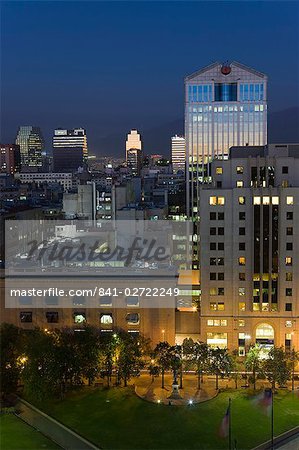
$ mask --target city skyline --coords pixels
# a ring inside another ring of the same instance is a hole
[[[291,57],[298,54],[297,4],[283,3],[240,4],[224,2],[216,6],[205,3],[144,4],[128,3],[90,3],[88,8],[78,1],[68,10],[65,4],[10,3],[4,2],[2,17],[3,30],[2,39],[3,52],[1,141],[12,142],[19,126],[29,124],[40,127],[45,136],[46,148],[50,149],[50,140],[53,130],[60,126],[67,128],[81,126],[87,129],[91,153],[120,155],[122,151],[120,143],[130,128],[139,128],[144,137],[146,153],[170,153],[170,136],[183,131],[183,109],[184,87],[183,80],[185,76],[217,60],[237,60],[269,75],[269,124],[270,142],[278,141],[275,134],[271,140],[271,134],[284,132],[285,126],[276,116],[280,115],[291,129],[296,140],[295,122],[298,115],[298,90],[296,82],[298,75],[298,58]],[[76,24],[82,17],[84,36],[76,34]],[[25,56],[31,48],[39,52],[38,57],[27,60]],[[195,17],[206,16],[205,22],[198,27]],[[274,35],[273,27],[279,18],[280,33]],[[17,37],[13,35],[12,19],[19,30]],[[135,34],[144,29],[139,43],[135,39]],[[275,52],[265,52],[270,40]],[[119,13],[115,19],[114,27],[110,27],[117,7]],[[136,62],[133,66],[129,63],[133,50]],[[129,26],[129,16],[134,22],[133,30]],[[189,52],[182,51],[188,41]],[[226,15],[230,17],[223,26],[223,19]],[[163,35],[170,37],[163,45]],[[61,31],[65,31],[64,39],[59,38]],[[241,34],[242,39],[236,39],[235,34]],[[280,110],[292,110],[281,115]],[[159,101],[159,112],[154,111]],[[294,124],[289,123],[292,114]],[[208,41],[209,45],[200,45]]]

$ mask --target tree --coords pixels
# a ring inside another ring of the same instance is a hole
[[[22,377],[24,382],[24,388],[26,393],[30,396],[40,401],[55,394],[57,389],[58,373],[57,369],[59,368],[55,355],[54,338],[52,334],[49,334],[39,329],[35,329],[28,333],[26,341],[26,354],[28,359],[25,365]]]
[[[288,358],[289,364],[291,372],[292,387],[292,391],[294,391],[295,373],[295,368],[299,360],[299,352],[295,351],[295,349],[292,349],[290,353],[289,351]]]
[[[113,371],[113,363],[114,363],[117,344],[116,335],[111,335],[110,333],[106,333],[101,336],[99,347],[99,362],[100,374],[102,378],[107,377],[107,386],[110,387],[111,380]]]
[[[208,370],[209,352],[209,347],[207,343],[201,342],[195,342],[191,339],[185,339],[183,343],[183,354],[187,361],[187,365],[191,366],[191,367],[195,368],[197,375],[198,385],[198,389],[201,389],[201,384],[203,373],[203,371]]]
[[[132,376],[136,376],[140,374],[140,370],[144,367],[144,363],[142,359],[142,347],[140,341],[133,336],[128,333],[123,332],[120,336],[119,349],[118,347],[119,352],[117,362],[119,380],[124,380],[124,386],[126,387],[128,382]]]
[[[272,385],[272,389],[275,390],[276,384],[277,382],[279,386],[284,386],[290,378],[290,371],[287,359],[287,356],[284,351],[283,347],[272,347],[268,354],[268,358],[264,360],[264,365],[263,363],[265,373],[267,378]]]
[[[220,389],[219,388],[219,376],[222,377],[227,376],[231,373],[233,365],[231,357],[226,349],[221,349],[218,347],[209,349],[209,371],[216,376],[216,390]]]
[[[170,367],[170,346],[168,342],[164,341],[163,342],[159,342],[156,346],[154,350],[154,354],[157,361],[158,366],[160,369],[162,377],[162,384],[161,386],[163,390],[165,388],[164,381],[164,379],[165,371],[169,369]]]
[[[235,384],[235,389],[238,389],[238,381],[241,377],[240,378],[240,373],[242,366],[242,362],[240,359],[238,352],[238,350],[234,350],[231,355],[232,367],[232,379],[234,380]]]
[[[24,354],[24,341],[23,334],[21,329],[11,324],[3,323],[0,329],[0,352],[1,356],[0,361],[1,391],[2,396],[6,394],[15,393],[21,376],[26,357]]]
[[[177,375],[180,370],[181,372],[182,364],[182,359],[181,346],[177,345],[169,347],[169,366],[173,373],[173,381],[177,383]]]
[[[154,378],[158,376],[159,376],[160,371],[159,366],[158,366],[151,362],[148,366],[149,374],[151,375],[152,379],[152,383],[154,382]]]
[[[245,367],[247,371],[252,371],[252,377],[250,377],[250,381],[252,381],[253,387],[255,391],[256,389],[256,382],[257,376],[261,375],[263,372],[263,364],[261,358],[261,347],[257,344],[253,345],[255,346],[251,346],[246,356],[245,363]]]

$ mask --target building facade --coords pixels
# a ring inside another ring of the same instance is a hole
[[[299,289],[298,285],[299,269],[298,255],[299,249],[299,145],[278,145],[232,148],[230,156],[227,160],[214,160],[211,165],[212,185],[202,185],[200,189],[200,257],[201,291],[201,339],[214,346],[226,347],[239,350],[239,355],[244,355],[251,343],[260,343],[266,350],[274,344],[289,349],[294,347],[299,348]]]
[[[20,169],[20,148],[18,145],[12,144],[0,144],[0,170],[2,173],[13,174],[19,171]]]
[[[176,173],[179,171],[185,172],[186,166],[186,156],[185,137],[176,135],[171,138],[171,156],[173,172]]]
[[[198,210],[199,189],[202,182],[209,182],[211,178],[210,163],[214,158],[227,158],[231,146],[262,145],[267,144],[267,76],[251,68],[245,66],[237,62],[233,62],[229,65],[216,62],[186,77],[185,82],[185,129],[187,164],[187,183],[188,187],[187,192],[190,196],[187,200],[191,217],[196,217]]]
[[[142,139],[140,133],[136,129],[132,129],[127,135],[126,144],[126,159],[127,167],[129,167],[134,175],[139,175],[142,167],[143,151]]]
[[[15,144],[18,145],[20,149],[21,161],[22,166],[35,167],[37,168],[42,167],[43,163],[42,158],[42,153],[44,149],[44,143],[41,131],[39,127],[29,126],[21,126],[18,131]]]
[[[56,172],[76,172],[83,169],[86,164],[88,155],[88,151],[86,130],[84,128],[64,129],[59,128],[54,130],[53,143],[53,170]]]

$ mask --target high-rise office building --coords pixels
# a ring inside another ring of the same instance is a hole
[[[211,173],[213,181],[210,185],[202,184],[200,190],[200,228],[201,334],[200,339],[214,346],[227,347],[231,349],[239,349],[239,354],[244,355],[251,344],[259,343],[266,351],[274,344],[290,350],[294,347],[298,349],[299,341],[297,326],[299,312],[298,307],[298,286],[295,282],[299,267],[297,258],[299,247],[298,235],[299,219],[299,144],[272,144],[267,146],[232,148],[230,156],[227,160],[214,160],[211,165]]]
[[[82,148],[84,158],[87,158],[88,154],[88,150],[86,130],[83,128],[67,129],[63,129],[59,128],[54,130],[53,144],[53,148],[61,148],[59,149],[68,148]]]
[[[55,172],[65,172],[70,171],[75,172],[81,167],[83,168],[86,164],[88,153],[87,139],[86,130],[82,128],[72,129],[71,130],[58,128],[60,129],[55,129],[53,139],[53,167]]]
[[[140,171],[142,167],[143,152],[142,151],[142,141],[141,136],[136,129],[132,129],[127,135],[126,144],[126,159],[127,165],[132,171],[133,175],[140,175]]]
[[[143,159],[142,150],[140,149],[132,149],[134,148],[127,150],[127,165],[131,170],[133,175],[138,176],[140,176],[141,171],[142,167],[142,157]]]
[[[16,141],[16,145],[19,145],[20,149],[21,161],[22,166],[33,167],[42,167],[42,152],[44,148],[44,143],[40,128],[31,126],[20,126],[17,134]]]
[[[187,190],[191,198],[187,202],[191,209],[190,213],[191,217],[196,217],[198,209],[199,188],[201,183],[210,181],[210,163],[213,158],[227,158],[230,146],[265,145],[267,141],[267,76],[253,69],[236,62],[230,64],[223,64],[216,62],[186,77],[185,82],[185,129],[187,164],[187,182],[189,186]]]
[[[4,173],[13,174],[20,171],[20,148],[18,145],[12,144],[0,144],[0,172]]]
[[[131,149],[137,149],[142,150],[142,141],[141,136],[136,129],[132,129],[127,135],[126,144],[126,152]]]
[[[185,137],[176,135],[171,138],[171,156],[172,162],[173,172],[176,173],[179,171],[185,171],[186,167],[186,156]]]

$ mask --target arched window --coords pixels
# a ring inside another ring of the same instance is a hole
[[[274,330],[272,326],[266,323],[261,323],[263,324],[258,325],[256,329],[256,342],[262,344],[274,344]]]

